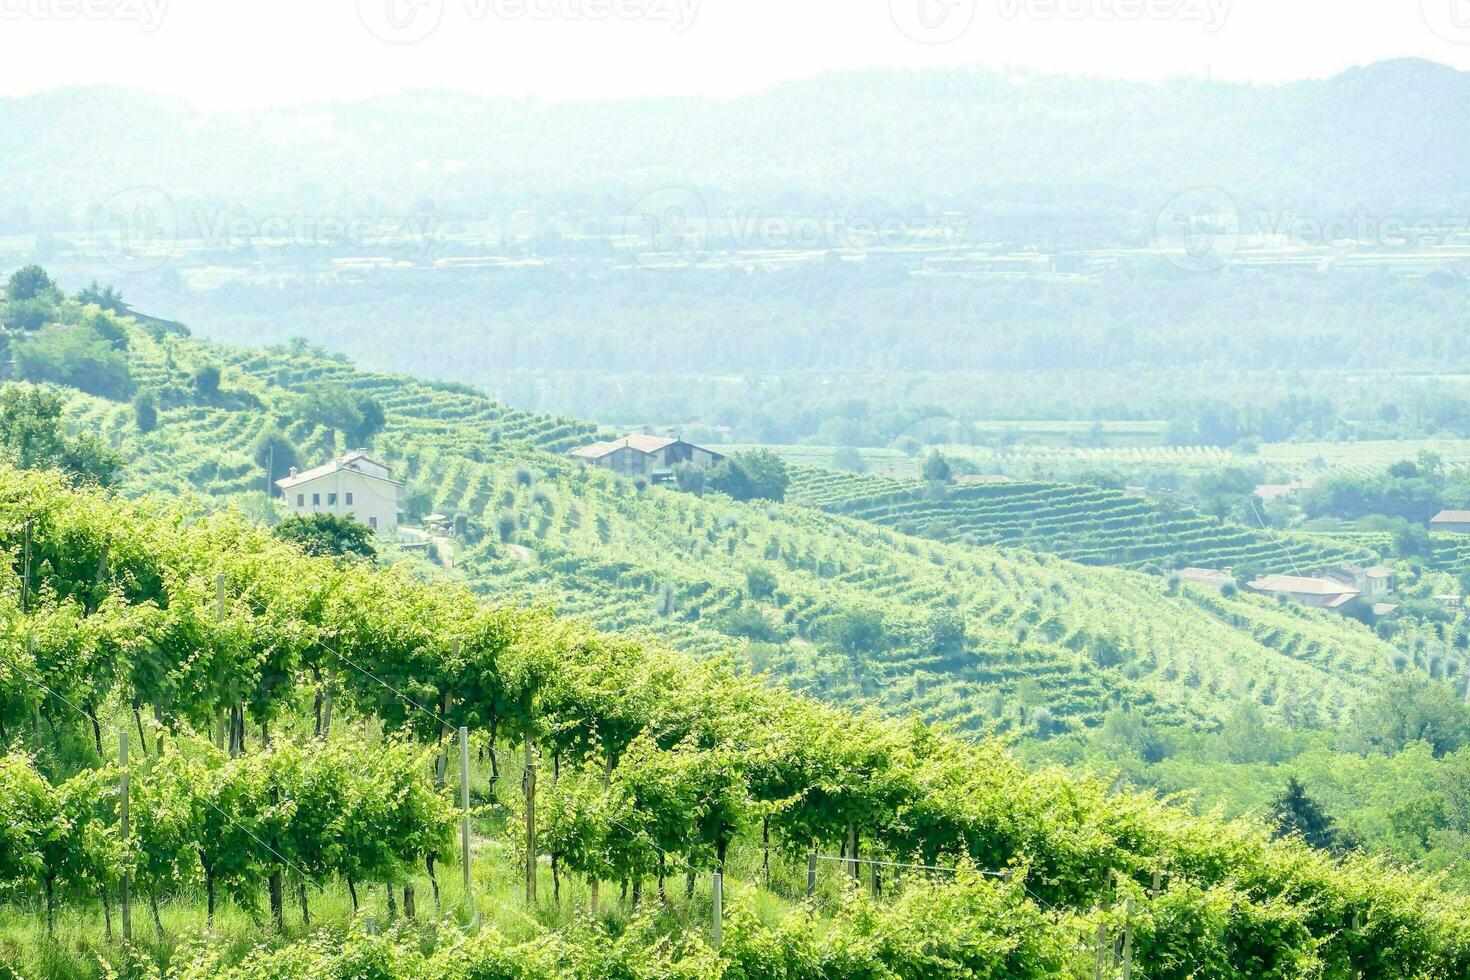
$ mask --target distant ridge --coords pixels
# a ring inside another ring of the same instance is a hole
[[[437,92],[273,110],[204,111],[172,99],[113,88],[72,88],[0,101],[0,174],[11,193],[0,213],[0,233],[83,227],[98,204],[124,189],[141,185],[163,188],[178,204],[349,209],[428,207],[441,216],[485,215],[498,209],[581,210],[615,219],[643,192],[669,185],[697,187],[713,208],[853,206],[853,202],[1156,212],[1173,194],[1199,186],[1223,187],[1246,204],[1264,207],[1443,209],[1463,206],[1470,189],[1470,74],[1423,59],[1397,59],[1348,70],[1332,78],[1268,86],[1190,79],[1142,83],[965,70],[855,72],[782,83],[758,94],[725,100],[669,99],[596,104],[516,102]]]

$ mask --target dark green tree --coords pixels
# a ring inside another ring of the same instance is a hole
[[[766,599],[774,595],[778,586],[777,580],[774,574],[764,567],[756,565],[747,569],[746,573],[747,593],[754,599]]]
[[[151,388],[145,388],[140,390],[134,398],[132,405],[137,426],[140,432],[145,433],[151,432],[157,427],[158,415],[157,396]]]
[[[707,484],[710,489],[727,494],[738,500],[763,500],[782,501],[790,481],[789,471],[783,459],[768,450],[755,450],[736,454],[711,471]]]
[[[19,375],[29,380],[73,387],[100,397],[121,400],[131,396],[134,386],[127,360],[110,342],[86,325],[66,326],[54,325],[20,338],[11,346]]]
[[[77,301],[83,304],[91,304],[113,313],[126,316],[128,310],[121,293],[112,286],[102,287],[94,280],[77,294]]]
[[[849,446],[845,446],[837,449],[834,454],[833,461],[833,466],[838,469],[859,473],[866,473],[868,468],[866,461],[857,449]]]
[[[878,652],[886,648],[888,644],[887,626],[882,614],[875,609],[845,611],[835,616],[828,622],[824,631],[831,641],[849,654],[866,654]]]
[[[299,464],[298,451],[294,443],[278,429],[273,427],[265,430],[257,437],[252,447],[252,457],[257,465],[264,470],[269,467],[268,479],[273,489],[276,481],[289,475],[290,469]]]
[[[1449,685],[1420,678],[1404,677],[1388,683],[1378,697],[1363,707],[1354,717],[1344,747],[1353,751],[1373,751],[1396,754],[1417,740],[1427,742],[1437,757],[1451,753],[1470,743],[1470,709],[1459,700]]]
[[[1325,851],[1339,853],[1351,846],[1350,840],[1335,824],[1334,820],[1325,812],[1319,803],[1308,795],[1303,784],[1292,775],[1281,793],[1269,804],[1268,819],[1278,837],[1299,837],[1309,845]]]
[[[204,364],[196,369],[193,376],[193,385],[197,395],[204,400],[212,400],[218,397],[220,388],[221,374],[219,367],[212,364]]]
[[[277,539],[295,544],[308,554],[321,557],[358,558],[373,560],[377,557],[372,530],[350,516],[317,513],[306,515],[293,515],[275,526],[273,533]]]
[[[59,298],[59,291],[56,284],[40,265],[28,265],[17,270],[10,276],[6,286],[6,296],[9,301],[20,302],[39,298],[54,301]]]

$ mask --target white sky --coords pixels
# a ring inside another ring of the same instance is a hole
[[[249,105],[354,97],[398,90],[443,87],[483,94],[578,99],[690,94],[721,96],[757,90],[783,79],[852,68],[980,66],[1146,79],[1186,75],[1269,82],[1329,75],[1350,66],[1398,56],[1422,56],[1470,70],[1470,0],[0,0],[0,95],[16,95],[73,84],[114,83],[180,95],[200,105]],[[388,13],[398,13],[408,37],[438,25],[415,43],[385,43],[364,24],[389,34]]]

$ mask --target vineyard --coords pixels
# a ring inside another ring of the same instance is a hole
[[[1470,970],[1470,906],[1426,880],[1362,859],[1334,860],[1247,822],[1226,823],[1055,770],[1028,773],[995,744],[962,742],[919,724],[851,714],[776,690],[719,662],[699,663],[540,612],[482,606],[468,590],[361,563],[306,557],[236,517],[70,489],[55,475],[0,470],[0,543],[11,571],[0,590],[5,630],[0,639],[0,813],[0,956],[25,976],[45,943],[15,939],[17,915],[43,936],[65,924],[76,953],[53,949],[46,967],[93,974],[98,959],[136,975],[187,977],[447,976],[856,976],[1089,977],[1117,954],[1140,978],[1383,975],[1458,977]],[[263,946],[201,933],[211,919],[266,936]],[[141,934],[151,919],[155,953],[103,937]],[[826,855],[848,862],[835,877],[814,870]],[[168,943],[164,930],[184,920],[193,939]],[[112,754],[129,734],[137,754]],[[445,775],[454,754],[463,785]]]
[[[872,477],[797,467],[790,496],[792,500],[910,534],[978,545],[1009,545],[1057,555],[1088,565],[1112,565],[1153,571],[1185,567],[1248,568],[1274,573],[1370,559],[1374,554],[1357,545],[1330,543],[1318,538],[1250,528],[1205,516],[1187,507],[1093,486],[1015,481],[935,488]]]
[[[461,542],[456,567],[437,573],[496,600],[547,605],[609,631],[649,637],[701,658],[732,655],[793,689],[836,703],[869,706],[900,716],[912,713],[968,731],[1052,735],[1096,726],[1108,711],[1125,705],[1168,726],[1213,727],[1247,698],[1293,726],[1329,726],[1349,714],[1395,667],[1397,652],[1360,625],[1331,615],[1240,596],[1227,598],[1171,586],[1162,578],[955,539],[932,540],[798,503],[749,504],[648,486],[573,464],[562,451],[594,431],[587,425],[504,409],[466,389],[365,374],[309,349],[231,350],[180,336],[155,337],[135,330],[128,354],[137,374],[165,393],[156,429],[140,433],[124,406],[76,394],[70,402],[73,425],[106,434],[134,463],[124,473],[129,494],[199,492],[263,511],[263,469],[251,454],[256,438],[273,428],[290,433],[306,466],[347,447],[342,433],[293,425],[301,398],[327,382],[380,397],[388,419],[374,446],[429,510],[464,515],[484,530]],[[189,376],[203,362],[223,365],[222,391],[234,404],[201,406],[189,391]],[[891,484],[876,477],[840,477],[868,493]],[[812,488],[804,472],[792,490],[795,501]],[[755,578],[775,583],[771,589],[752,589]]]
[[[998,424],[976,426],[992,443],[1000,443],[1003,437],[1019,437],[1022,441],[1013,444],[943,444],[932,447],[949,458],[966,462],[982,473],[1007,476],[1018,481],[1063,482],[1091,473],[1116,474],[1131,483],[1167,486],[1232,469],[1259,469],[1262,482],[1292,482],[1339,474],[1365,476],[1381,473],[1393,464],[1425,452],[1437,453],[1448,466],[1470,465],[1470,441],[1457,438],[1379,441],[1263,443],[1250,454],[1209,446],[1175,446],[1148,444],[1110,435],[1102,445],[1077,444],[1088,436],[1083,423],[1074,424],[1073,443],[1068,445],[1043,429],[1003,430]],[[865,448],[857,451],[870,473],[901,480],[918,479],[920,460],[892,448]],[[789,463],[804,467],[832,468],[836,463],[836,447],[799,445],[774,447]]]

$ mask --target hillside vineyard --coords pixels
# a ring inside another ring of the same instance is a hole
[[[693,935],[651,952],[580,926],[548,938],[542,970],[590,977],[615,962],[630,975],[720,976],[727,969],[841,977],[860,958],[910,976],[920,960],[986,976],[1053,976],[1086,959],[1094,932],[1120,926],[1152,976],[1192,976],[1203,961],[1219,976],[1248,976],[1315,963],[1324,971],[1454,977],[1470,971],[1470,907],[1430,883],[1361,859],[1337,862],[1294,842],[1271,842],[1257,826],[1187,816],[1172,806],[1054,771],[1027,773],[994,744],[969,745],[921,725],[854,715],[771,689],[720,664],[701,665],[546,614],[484,607],[460,587],[419,583],[405,573],[306,557],[238,519],[70,489],[56,476],[0,471],[0,548],[32,572],[7,584],[0,714],[12,739],[38,718],[57,750],[99,749],[101,716],[139,723],[143,753],[128,764],[139,791],[133,834],[117,833],[113,768],[93,768],[58,784],[45,775],[59,757],[5,756],[3,884],[44,883],[48,901],[92,905],[120,875],[132,875],[155,899],[205,883],[244,901],[268,879],[272,914],[281,919],[285,876],[305,887],[382,880],[416,895],[426,858],[449,865],[450,789],[436,789],[430,760],[447,728],[470,728],[492,761],[517,745],[556,774],[538,801],[558,875],[634,882],[727,867],[735,852],[769,848],[777,865],[848,845],[857,854],[957,871],[933,884],[890,882],[887,898],[848,891],[824,912],[839,928],[835,935],[791,921],[773,931],[750,911],[737,912],[718,950]],[[370,938],[247,959],[231,976],[299,975],[401,951],[400,940]],[[481,970],[517,944],[488,932],[469,947],[450,945],[430,958],[394,957],[384,976],[431,976],[450,962]],[[267,728],[329,690],[340,708],[297,748]],[[226,710],[244,723],[233,759],[209,743]],[[917,946],[898,937],[933,920],[946,926]],[[205,949],[183,975],[202,976],[218,961]],[[734,904],[752,910],[762,876]],[[371,760],[348,743],[381,740]]]

